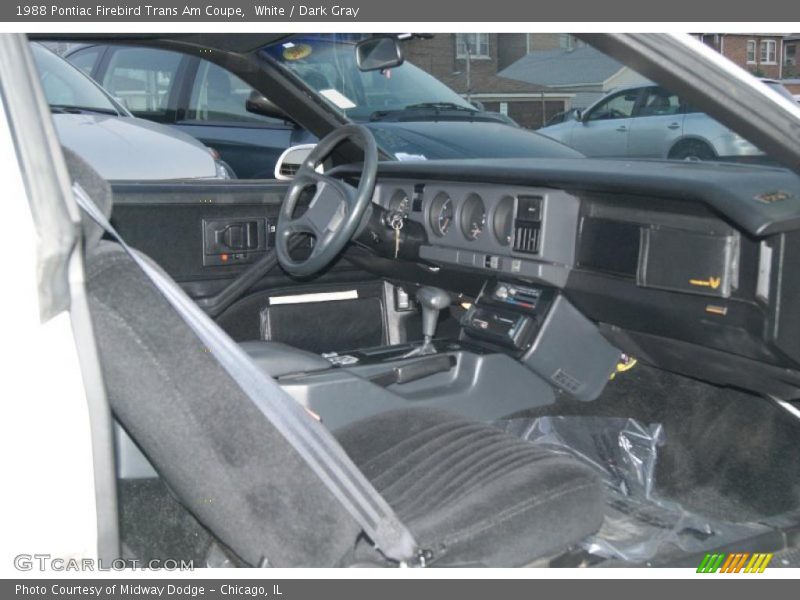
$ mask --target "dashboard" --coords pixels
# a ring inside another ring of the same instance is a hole
[[[533,278],[557,286],[563,286],[575,259],[575,246],[580,200],[564,191],[536,187],[504,186],[437,181],[410,184],[401,180],[379,182],[373,201],[391,213],[399,213],[408,221],[423,227],[428,241],[419,247],[419,257],[435,264],[450,265]]]
[[[800,398],[800,312],[794,308],[800,295],[800,178],[784,169],[727,164],[676,163],[672,161],[518,159],[501,161],[451,161],[381,164],[373,203],[386,215],[402,216],[401,254],[392,256],[391,234],[385,236],[383,253],[375,243],[373,269],[391,280],[435,285],[473,297],[499,283],[542,288],[565,298],[621,350],[663,367],[725,385],[733,385],[786,398]],[[358,169],[344,167],[339,174],[356,174]]]

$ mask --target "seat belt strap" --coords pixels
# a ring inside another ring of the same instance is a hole
[[[353,462],[330,432],[282,389],[275,380],[265,374],[235,342],[185,294],[183,290],[145,257],[126,244],[108,220],[78,183],[73,183],[73,195],[78,205],[107,233],[115,239],[201,340],[225,370],[254,404],[285,438],[360,526],[375,545],[386,557],[404,566],[417,561],[419,555],[417,543],[409,530],[399,519],[393,510]]]

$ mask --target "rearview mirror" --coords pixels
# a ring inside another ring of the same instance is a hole
[[[360,41],[355,47],[355,55],[358,68],[362,71],[370,71],[388,69],[402,65],[404,60],[401,49],[396,39],[390,36],[377,36]]]
[[[272,118],[280,119],[288,121],[293,121],[285,112],[262,94],[255,90],[253,90],[247,99],[245,105],[246,111],[255,114]]]

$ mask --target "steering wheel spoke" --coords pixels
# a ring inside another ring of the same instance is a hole
[[[314,222],[309,218],[306,213],[301,216],[286,223],[286,232],[290,237],[291,235],[304,234],[311,235],[315,237],[320,236],[320,232]]]

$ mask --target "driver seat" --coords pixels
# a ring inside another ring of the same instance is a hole
[[[388,564],[363,537],[359,527],[283,436],[250,401],[172,307],[118,244],[101,240],[102,231],[86,216],[83,223],[88,298],[103,374],[113,414],[148,457],[173,494],[217,539],[250,566],[345,566],[364,562]],[[595,474],[568,456],[525,443],[493,427],[436,410],[413,408],[377,415],[335,433],[343,447],[410,529],[422,548],[432,551],[432,565],[518,566],[561,552],[599,529],[603,510],[601,487]],[[69,171],[100,208],[111,214],[111,188],[82,159],[65,149]]]

